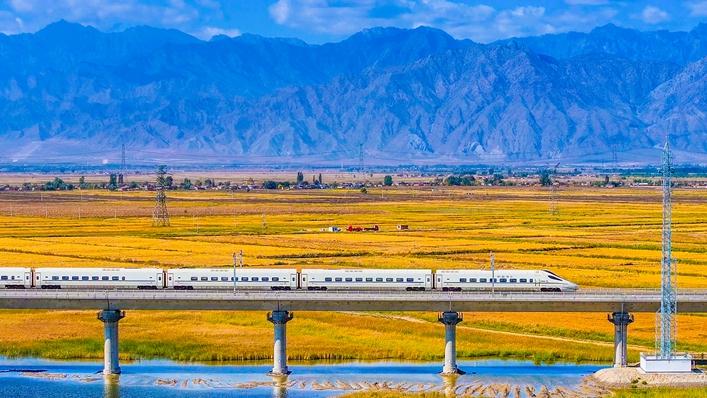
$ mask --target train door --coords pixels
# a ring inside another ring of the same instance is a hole
[[[166,287],[174,287],[175,285],[174,277],[173,273],[169,272],[167,274]]]
[[[31,288],[32,286],[32,276],[31,271],[24,273],[24,277],[23,286],[26,288]]]
[[[308,285],[308,278],[307,274],[301,273],[300,274],[300,288],[303,289],[307,289]]]
[[[156,275],[156,287],[159,289],[164,288],[164,273],[165,272],[161,271]]]
[[[426,281],[425,288],[431,289],[432,287],[432,277],[431,275],[427,275],[426,277]]]
[[[290,289],[297,289],[298,287],[298,282],[297,273],[292,273],[294,274],[290,274],[290,280],[288,285]]]
[[[41,274],[37,272],[34,272],[34,282],[33,286],[38,288],[42,286],[41,281]]]

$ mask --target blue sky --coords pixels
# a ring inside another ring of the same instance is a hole
[[[425,25],[442,29],[458,38],[469,38],[479,42],[486,42],[510,37],[569,31],[587,31],[610,22],[621,26],[649,30],[688,30],[701,22],[707,21],[707,0],[639,1],[583,0],[526,1],[417,0],[0,0],[0,32],[7,34],[37,31],[49,23],[61,19],[94,26],[105,31],[113,31],[136,25],[147,25],[166,28],[176,28],[206,40],[217,33],[233,36],[243,33],[252,33],[268,36],[298,37],[312,44],[339,40],[362,29],[375,26],[394,26],[408,28]]]

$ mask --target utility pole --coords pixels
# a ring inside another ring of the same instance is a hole
[[[557,204],[558,200],[558,195],[557,188],[560,183],[553,180],[557,174],[557,170],[560,164],[559,161],[553,169],[551,176],[550,183],[551,183],[550,200],[549,213],[554,216],[558,215],[559,212]]]
[[[155,208],[153,214],[153,226],[158,226],[163,227],[170,226],[170,223],[166,200],[167,200],[165,191],[166,187],[166,166],[162,165],[157,168],[156,193],[156,199]]]

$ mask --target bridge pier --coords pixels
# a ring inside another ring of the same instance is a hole
[[[439,313],[438,320],[445,325],[445,353],[444,364],[442,372],[440,372],[444,375],[461,374],[465,373],[457,367],[456,358],[456,325],[463,321],[463,316],[458,312],[448,311],[440,314]]]
[[[293,315],[291,312],[278,310],[267,314],[268,321],[272,322],[274,326],[274,345],[273,368],[269,374],[274,376],[281,375],[286,375],[290,373],[287,364],[286,330],[286,323],[293,319]]]
[[[607,316],[609,322],[615,325],[614,348],[615,355],[614,360],[614,368],[627,367],[627,326],[634,321],[633,315],[627,312],[613,312]]]
[[[104,364],[103,375],[116,375],[122,373],[119,364],[119,352],[118,325],[118,321],[125,317],[125,312],[118,310],[101,310],[96,317],[104,323]]]

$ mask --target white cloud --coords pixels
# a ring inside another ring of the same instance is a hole
[[[190,33],[193,35],[204,40],[208,40],[215,36],[220,35],[224,35],[230,37],[235,37],[241,35],[241,32],[237,29],[220,28],[220,27],[207,26],[197,31]]]
[[[289,0],[279,0],[269,7],[269,12],[271,16],[278,24],[282,24],[286,23],[289,17],[290,11],[290,5]]]
[[[565,0],[565,3],[571,5],[604,5],[608,3],[608,0]]]
[[[704,1],[691,2],[687,3],[687,6],[690,10],[690,15],[693,16],[702,17],[707,16],[707,1],[703,0]]]
[[[666,21],[670,19],[670,15],[665,11],[657,7],[649,5],[644,8],[640,14],[634,16],[634,18],[640,19],[646,23],[651,24],[657,24]]]
[[[503,9],[497,9],[489,5],[459,0],[278,0],[269,7],[270,18],[277,23],[288,27],[337,36],[346,36],[366,28],[377,26],[394,26],[404,28],[413,28],[424,25],[441,29],[458,38],[468,38],[480,42],[487,42],[517,36],[535,35],[573,30],[587,31],[596,26],[611,22],[618,12],[609,6],[593,7],[589,10],[576,11],[568,8],[550,9],[533,4]],[[600,5],[606,2],[602,0],[567,0],[567,3]]]
[[[59,19],[95,26],[100,29],[111,29],[117,26],[128,26],[144,24],[159,27],[168,27],[189,30],[190,25],[198,21],[202,16],[199,8],[182,0],[166,0],[158,2],[146,2],[142,0],[50,0],[8,0],[8,11],[23,22],[19,31],[35,31]],[[0,30],[7,30],[8,26],[5,21],[0,20]],[[209,8],[210,12],[218,13],[221,11]]]

